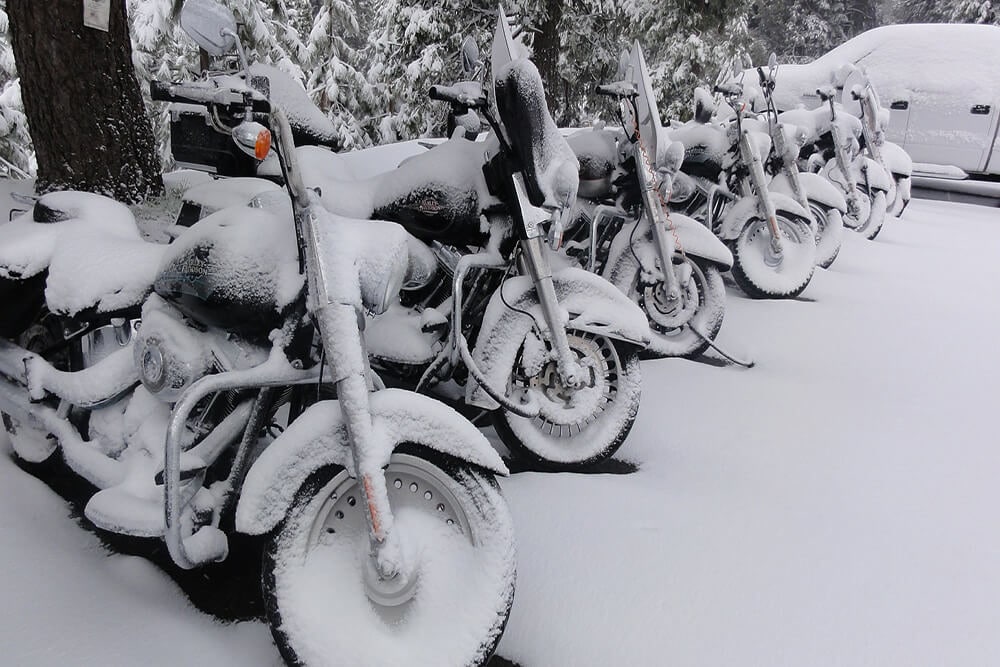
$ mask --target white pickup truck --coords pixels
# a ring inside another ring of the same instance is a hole
[[[956,167],[972,175],[1000,175],[1000,147],[997,140],[1000,127],[1000,27],[968,24],[901,24],[881,27],[862,33],[810,63],[798,65],[783,65],[778,69],[774,99],[781,111],[802,105],[811,109],[821,104],[815,89],[830,83],[842,87],[850,64],[863,68],[871,79],[883,106],[891,108],[887,139],[901,145],[913,159],[915,172],[948,173],[936,166]],[[743,80],[747,87],[757,86],[756,70],[747,70]]]

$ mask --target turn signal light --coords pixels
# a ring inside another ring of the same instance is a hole
[[[272,138],[270,131],[266,129],[262,129],[257,136],[254,153],[257,160],[264,160],[270,152]]]

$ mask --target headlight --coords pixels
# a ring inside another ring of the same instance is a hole
[[[156,341],[147,341],[147,345],[143,347],[138,365],[141,381],[151,392],[155,393],[162,389],[166,376],[164,371],[162,351]]]
[[[157,308],[147,305],[143,312],[142,326],[137,332],[133,346],[134,361],[141,382],[149,392],[165,402],[173,402],[196,381],[210,372],[213,367],[214,357],[202,333],[189,327],[182,321]]]

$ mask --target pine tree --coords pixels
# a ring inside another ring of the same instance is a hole
[[[347,149],[370,144],[375,130],[371,118],[376,100],[375,89],[352,63],[359,62],[360,54],[351,42],[357,44],[360,36],[357,8],[351,0],[320,0],[320,4],[306,39],[304,69],[307,74],[306,88],[315,102],[333,122],[338,132],[341,146]]]
[[[725,79],[742,68],[742,62],[747,57],[749,40],[748,19],[750,9],[749,0],[672,0],[668,4],[651,0],[625,0],[623,7],[633,35],[641,44],[658,97],[659,110],[666,118],[689,118],[695,86]]]
[[[371,37],[362,58],[369,63],[368,78],[375,83],[375,108],[380,109],[380,139],[384,141],[439,135],[445,131],[447,108],[428,99],[427,92],[431,85],[456,81],[462,77],[459,54],[461,44],[465,36],[471,36],[483,46],[490,44],[492,23],[495,18],[495,5],[487,1],[445,0],[382,0],[375,7]]]
[[[0,158],[26,173],[34,173],[36,163],[21,97],[21,90],[10,39],[8,18],[6,12],[0,7]]]

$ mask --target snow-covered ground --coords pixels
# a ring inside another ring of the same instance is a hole
[[[1000,390],[1000,301],[997,297],[1000,210],[941,202],[913,201],[903,221],[890,221],[876,243],[851,236],[832,270],[819,272],[799,301],[751,302],[733,290],[720,344],[757,361],[751,371],[680,360],[644,361],[644,395],[639,420],[619,456],[640,464],[637,473],[621,475],[517,474],[504,482],[519,539],[519,587],[500,654],[527,667],[563,665],[1000,665],[1000,439],[995,418]],[[280,662],[265,625],[257,621],[225,625],[194,609],[171,579],[144,559],[109,553],[69,515],[70,507],[49,489],[0,455],[0,530],[0,641],[5,665],[272,665]]]

